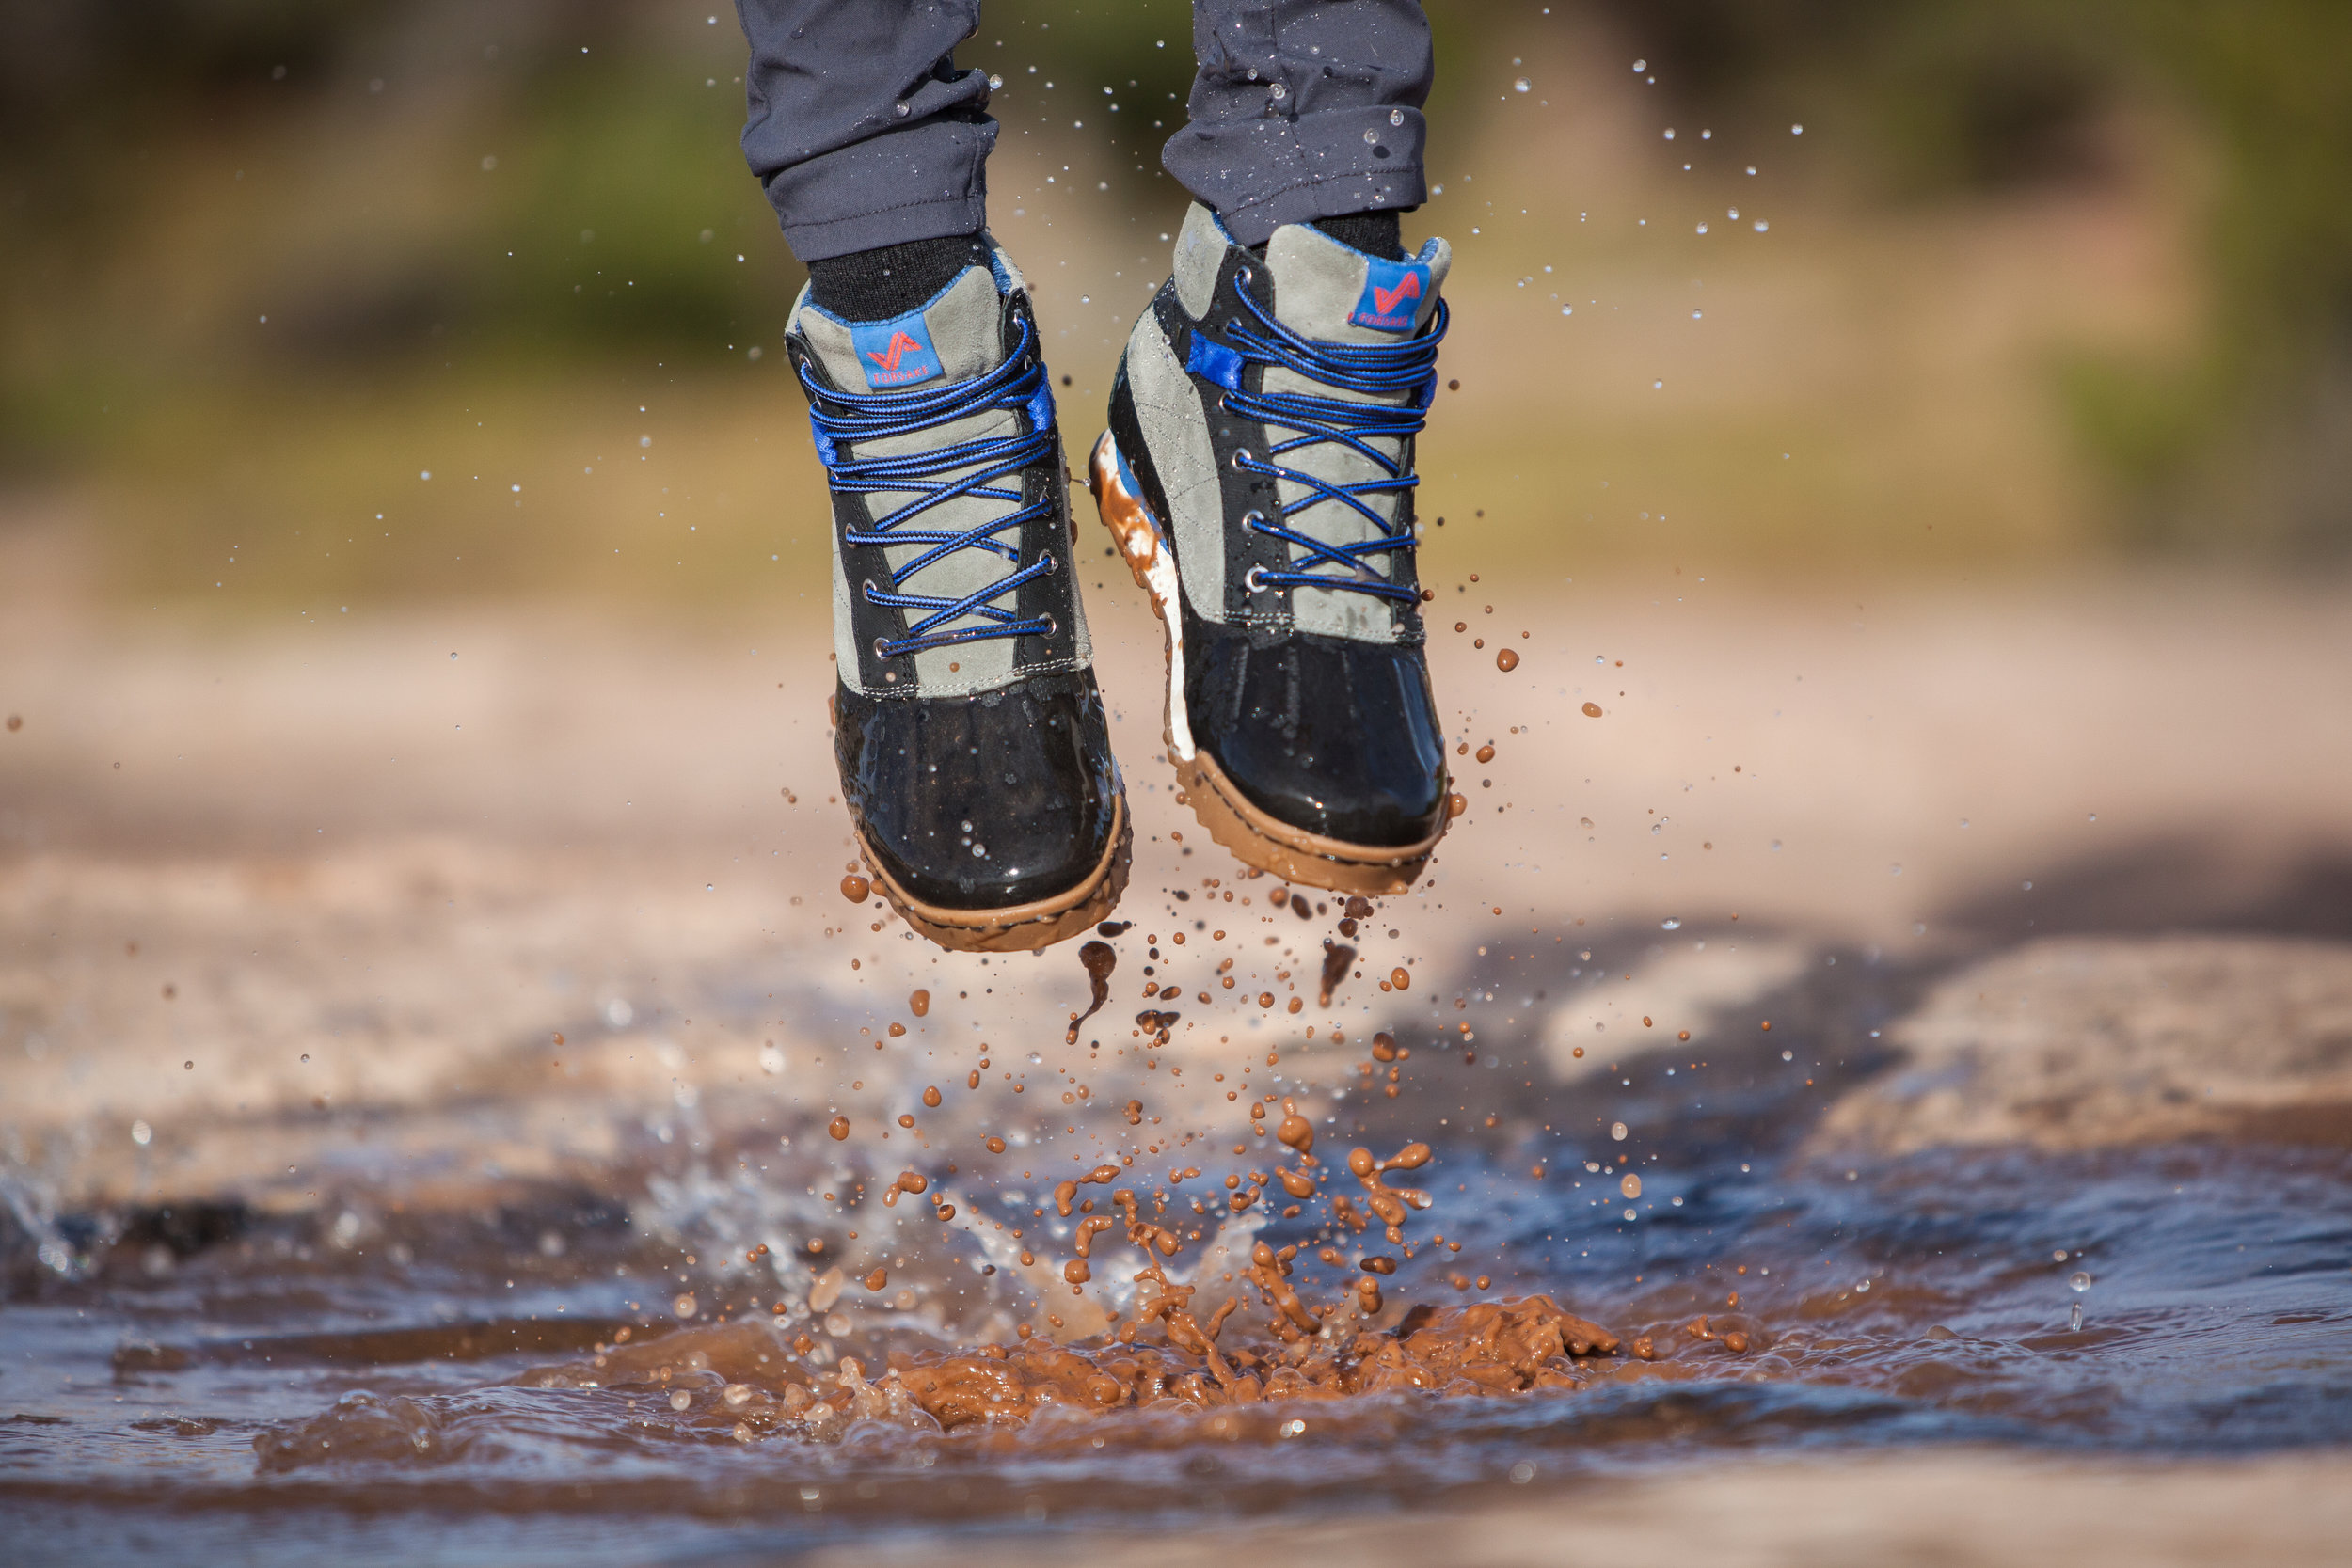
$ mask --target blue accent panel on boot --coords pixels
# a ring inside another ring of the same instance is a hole
[[[1186,365],[1186,370],[1230,390],[1240,390],[1244,363],[1241,356],[1233,350],[1216,342],[1200,330],[1194,330],[1191,335]]]
[[[1384,332],[1404,333],[1413,330],[1421,303],[1429,295],[1432,286],[1431,269],[1423,261],[1391,261],[1369,258],[1365,288],[1349,320],[1352,325]]]
[[[821,464],[830,471],[837,466],[838,451],[834,442],[827,434],[816,419],[812,418],[812,433],[815,446]]]
[[[1056,406],[1052,391],[1047,380],[1041,378],[1037,389],[1028,401],[1026,407],[1033,432],[1041,432],[1053,427],[1056,418]]]
[[[882,323],[850,323],[852,341],[870,389],[877,391],[909,386],[941,376],[945,373],[921,309]]]

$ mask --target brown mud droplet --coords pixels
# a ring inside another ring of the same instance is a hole
[[[1107,1003],[1109,992],[1109,980],[1117,965],[1117,952],[1105,942],[1090,940],[1081,946],[1078,957],[1089,978],[1091,994],[1089,1005],[1083,1013],[1073,1015],[1066,1033],[1066,1043],[1076,1044],[1081,1025]]]
[[[865,877],[854,874],[843,876],[839,885],[840,891],[845,899],[853,903],[863,903],[870,895],[871,889],[870,884]]]
[[[850,1119],[844,1115],[837,1115],[829,1122],[827,1130],[831,1137],[837,1141],[846,1140],[850,1134]]]
[[[1603,711],[1597,704],[1588,701],[1582,705],[1581,712],[1588,718],[1598,718],[1603,716]]]
[[[921,1096],[922,1103],[928,1108],[937,1108],[942,1104],[943,1097],[936,1085],[927,1085]]]
[[[984,1146],[991,1154],[1001,1154],[1005,1152],[1007,1147],[1004,1140],[1000,1137],[992,1135],[984,1140]]]
[[[1085,1259],[1072,1259],[1063,1266],[1063,1276],[1066,1281],[1073,1285],[1082,1285],[1090,1281],[1090,1267]]]
[[[1409,990],[1410,976],[1408,971],[1402,967],[1393,968],[1390,979],[1391,986],[1398,990]]]
[[[1357,956],[1357,949],[1351,945],[1342,943],[1333,945],[1327,951],[1318,986],[1318,1005],[1327,1007],[1331,1003],[1337,988],[1345,978]]]
[[[1475,753],[1475,759],[1482,764],[1491,763],[1496,754],[1496,748],[1491,744],[1485,744],[1480,747]]]
[[[1303,1153],[1311,1151],[1314,1135],[1312,1125],[1304,1117],[1294,1113],[1286,1114],[1277,1128],[1277,1136],[1281,1143]]]
[[[1621,1179],[1620,1189],[1623,1196],[1628,1199],[1638,1198],[1641,1195],[1644,1186],[1638,1174],[1628,1173]]]
[[[1519,662],[1519,655],[1514,650],[1503,648],[1497,653],[1496,663],[1499,670],[1507,673],[1516,669]]]
[[[866,1275],[862,1283],[868,1291],[880,1291],[887,1286],[887,1275],[885,1269],[878,1267]]]
[[[909,1001],[910,1011],[918,1019],[927,1016],[930,1003],[930,994],[928,990],[917,989],[911,993]]]
[[[1450,792],[1447,797],[1446,807],[1449,819],[1458,817],[1467,811],[1468,803],[1466,797],[1457,792]]]

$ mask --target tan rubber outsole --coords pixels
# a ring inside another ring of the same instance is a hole
[[[1114,830],[1105,855],[1083,883],[1050,899],[984,911],[957,910],[928,904],[906,891],[892,879],[866,842],[861,823],[855,830],[861,854],[875,886],[909,925],[933,943],[952,951],[999,953],[1041,949],[1082,933],[1112,913],[1128,881],[1133,831],[1121,794],[1114,802]]]
[[[1089,483],[1103,521],[1163,625],[1168,664],[1162,737],[1186,803],[1212,838],[1246,864],[1296,883],[1339,893],[1378,896],[1406,893],[1418,879],[1445,832],[1445,822],[1425,841],[1404,847],[1365,846],[1319,835],[1282,822],[1248,800],[1209,756],[1191,746],[1188,718],[1180,714],[1182,646],[1172,559],[1148,506],[1120,483],[1112,435],[1105,431],[1089,458]]]

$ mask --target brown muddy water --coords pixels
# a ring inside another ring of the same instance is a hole
[[[1560,1560],[1807,1560],[1837,1518],[1900,1512],[1910,1543],[1851,1560],[2002,1560],[1999,1532],[2038,1513],[2070,1560],[2326,1560],[2352,1422],[2352,874],[2326,845],[2267,859],[2152,832],[2099,849],[1914,852],[1918,918],[1823,919],[1820,901],[1883,899],[1886,861],[1867,812],[1726,793],[1720,808],[1657,788],[1681,824],[1563,784],[1564,741],[1466,719],[1469,810],[1424,889],[1363,910],[1239,873],[1136,767],[1139,866],[1115,925],[1040,958],[938,955],[841,882],[849,869],[819,775],[797,780],[797,817],[679,847],[562,820],[590,779],[679,820],[686,792],[768,774],[765,753],[704,771],[566,752],[579,716],[514,726],[495,753],[570,783],[501,797],[481,768],[412,776],[449,792],[433,831],[358,832],[318,769],[359,746],[317,702],[225,752],[278,769],[241,774],[159,717],[153,747],[199,757],[125,805],[72,782],[119,733],[56,740],[56,707],[33,701],[0,898],[0,1506],[9,1561],[1194,1561],[1252,1549],[1307,1561]],[[1808,825],[1866,846],[1772,889]],[[311,842],[273,840],[296,808],[229,805],[246,788],[320,801]],[[158,710],[212,667],[130,659]],[[676,680],[635,709],[653,754]],[[441,627],[413,640],[446,668]]]

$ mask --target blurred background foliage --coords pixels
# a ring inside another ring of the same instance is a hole
[[[748,562],[803,562],[820,535],[762,533],[811,478],[775,343],[799,277],[738,154],[742,43],[732,14],[664,0],[0,0],[0,527],[37,496],[83,520],[125,584],[192,595],[237,563],[263,597],[637,586],[633,528],[695,517],[668,581],[689,595],[744,592]],[[1982,560],[2180,546],[2297,559],[2352,542],[2352,8],[2337,0],[1580,0],[1549,6],[1439,0],[1432,170],[1465,193],[1502,191],[1526,222],[1465,248],[1459,294],[1517,305],[1561,257],[1603,278],[1680,277],[1697,252],[1594,239],[1610,166],[1626,170],[1623,210],[1680,198],[1658,123],[1705,121],[1709,149],[1767,146],[1784,272],[1726,262],[1762,289],[1876,288],[1888,265],[1920,275],[1911,303],[1806,332],[1851,337],[1856,354],[1954,289],[1970,238],[2125,211],[2184,279],[2136,329],[2067,331],[2074,296],[2052,293],[2027,375],[1939,385],[1929,423],[1980,434],[1944,457],[1870,425],[1884,399],[1861,386],[1806,402],[1766,380],[1704,416],[1563,404],[1552,424],[1588,430],[1546,458],[1524,426],[1494,453],[1498,502],[1567,515],[1619,453],[1657,501],[1538,534],[1551,558],[1751,550],[1781,562],[1912,560],[1883,518],[1914,494]],[[1051,299],[1092,335],[1059,362],[1098,385],[1182,198],[1156,165],[1191,75],[1189,7],[1168,0],[995,0],[961,59],[1005,76],[994,213]],[[1777,477],[1793,427],[1844,466],[1808,484]],[[1554,382],[1475,363],[1533,420]],[[2003,483],[1948,478],[2008,463],[2002,430],[2036,433]],[[1695,168],[1716,203],[1750,189],[1729,163]],[[476,490],[420,490],[430,455]],[[1455,234],[1478,214],[1435,202],[1423,221]],[[1086,175],[1105,206],[1070,207]],[[1549,66],[1527,101],[1508,84]],[[1669,495],[1682,532],[1660,543]]]

